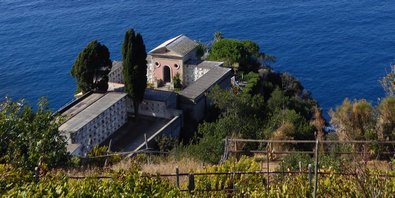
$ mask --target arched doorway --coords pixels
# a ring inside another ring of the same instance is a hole
[[[164,83],[171,82],[171,80],[170,67],[168,66],[164,66],[163,69],[163,79]]]

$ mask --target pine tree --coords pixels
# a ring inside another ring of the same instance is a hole
[[[123,68],[124,81],[125,85],[125,90],[132,99],[134,107],[135,115],[139,114],[138,113],[138,105],[142,102],[144,95],[145,89],[147,85],[147,63],[146,58],[147,56],[145,47],[142,36],[138,33],[136,33],[133,29],[129,29],[126,33],[125,36],[122,50]]]
[[[85,48],[78,56],[73,66],[72,67],[71,74],[77,81],[77,92],[85,93],[91,91],[101,91],[105,92],[108,88],[108,74],[111,70],[112,64],[109,51],[107,47],[96,40],[94,40],[88,44]]]

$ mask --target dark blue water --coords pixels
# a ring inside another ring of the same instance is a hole
[[[214,32],[221,31],[225,37],[241,39],[250,39],[259,43],[263,51],[278,56],[278,62],[272,66],[275,70],[288,72],[297,77],[319,102],[325,111],[338,105],[346,98],[366,98],[375,104],[384,94],[378,81],[385,73],[385,68],[395,61],[395,2],[372,0],[368,1],[354,0],[308,1],[290,0],[268,1],[242,1],[238,0],[218,1],[201,0],[197,1],[166,0],[162,1],[147,0],[121,1],[117,0],[97,1],[52,1],[46,0],[36,1],[0,0],[0,96],[8,96],[15,99],[24,98],[34,104],[39,96],[48,96],[52,108],[58,108],[71,99],[75,89],[75,82],[69,74],[70,68],[79,52],[93,39],[97,39],[109,48],[113,60],[119,60],[124,32],[130,27],[142,33],[148,50],[165,40],[180,34],[185,34],[191,38],[205,42],[211,42]]]

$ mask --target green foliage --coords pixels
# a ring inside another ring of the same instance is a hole
[[[225,137],[236,136],[240,138],[285,139],[314,139],[315,126],[313,120],[321,119],[321,122],[325,123],[321,115],[313,116],[317,108],[317,103],[310,95],[306,95],[303,86],[294,78],[287,74],[275,73],[269,69],[263,73],[257,73],[251,72],[246,74],[243,78],[246,85],[237,91],[223,90],[218,87],[214,87],[210,92],[208,96],[212,104],[222,112],[219,117],[215,122],[201,124],[198,128],[198,132],[194,143],[189,150],[193,156],[197,156],[201,160],[213,163],[218,162],[223,151],[223,140]],[[298,145],[285,148],[278,147],[277,149],[311,149],[311,145]],[[214,154],[208,156],[204,155],[206,150]],[[250,144],[248,149],[254,149],[257,145]],[[269,84],[272,86],[271,90],[266,89]]]
[[[133,169],[117,171],[112,173],[110,172],[105,172],[103,173],[111,178],[109,179],[98,179],[93,176],[81,180],[71,179],[66,176],[64,171],[54,172],[45,176],[41,177],[40,182],[36,184],[30,180],[24,180],[24,175],[16,173],[3,172],[0,166],[0,177],[3,177],[0,181],[0,194],[5,197],[180,197],[180,191],[166,180],[150,175],[145,176]],[[2,182],[5,181],[7,185],[3,187]]]
[[[335,111],[331,110],[330,112],[331,120],[331,124],[336,128],[336,133],[340,140],[378,140],[382,141],[395,139],[395,100],[394,96],[387,96],[386,98],[382,99],[380,103],[377,107],[373,107],[370,103],[363,99],[351,101],[347,99],[343,101],[342,105],[337,107]],[[391,152],[395,150],[392,145],[386,145],[370,144],[365,146],[361,145],[353,145],[351,150],[363,150],[371,155],[377,155],[383,152]],[[388,156],[379,156],[384,157],[388,158]]]
[[[355,100],[351,102],[347,99],[345,99],[342,105],[336,108],[336,111],[330,110],[331,124],[335,127],[338,138],[342,141],[355,140],[378,140],[378,134],[376,130],[376,111],[369,102],[363,99],[361,100]],[[367,154],[374,155],[379,153],[380,149],[377,145],[372,144],[368,145],[355,144],[351,146],[350,144],[351,148],[346,148],[356,152],[364,152],[366,157]]]
[[[174,88],[180,89],[182,88],[182,84],[181,80],[180,75],[181,74],[177,73],[176,74],[173,78]]]
[[[225,66],[234,68],[238,68],[241,64],[246,64],[248,56],[247,51],[241,42],[231,39],[221,39],[213,44],[212,48],[208,57],[209,60],[222,61],[223,61]]]
[[[125,85],[125,90],[128,94],[133,100],[135,110],[135,114],[138,114],[138,105],[142,102],[144,95],[145,89],[147,86],[147,63],[146,59],[147,55],[143,39],[140,33],[136,33],[133,29],[129,29],[125,34],[122,50],[123,70],[124,79]]]
[[[246,94],[235,95],[234,93],[228,90],[222,90],[219,86],[215,86],[211,91],[208,96],[210,100],[214,103],[214,105],[222,111],[224,115],[228,116],[228,115],[232,114],[236,115],[240,117],[247,116],[255,114],[261,114],[264,106],[264,100],[262,96],[258,95],[252,95],[246,92],[242,92]]]
[[[43,164],[50,168],[65,165],[68,161],[69,157],[66,150],[66,142],[65,138],[58,130],[61,119],[53,117],[53,113],[48,109],[47,100],[42,98],[38,104],[38,109],[35,111],[23,101],[14,102],[8,99],[1,103],[0,108],[0,163],[8,163],[17,167],[21,167],[33,170],[38,163],[41,157]]]
[[[307,154],[299,153],[293,153],[295,154],[290,154],[284,157],[282,161],[280,162],[280,166],[278,167],[278,171],[308,171],[308,165],[311,164],[311,171],[314,171],[315,166],[314,161],[314,157]],[[319,157],[319,167],[322,169],[334,170],[337,172],[347,172],[349,167],[344,164],[351,162],[350,161],[346,162],[344,157],[343,158],[338,155],[326,155],[320,154]],[[298,166],[301,165],[301,167]]]
[[[203,169],[192,171],[196,173],[228,173],[230,174],[195,175],[195,190],[192,195],[185,191],[181,191],[167,180],[156,176],[142,173],[133,164],[129,169],[116,171],[101,171],[100,175],[108,176],[110,179],[98,179],[91,175],[84,179],[77,180],[69,178],[63,170],[54,171],[40,177],[39,183],[35,183],[31,174],[7,165],[0,165],[0,194],[5,197],[312,197],[313,186],[309,185],[307,174],[296,174],[291,175],[278,173],[270,176],[269,189],[266,185],[268,175],[257,172],[261,170],[261,164],[254,159],[243,156],[238,160],[232,158],[219,165],[207,166]],[[320,165],[319,171],[328,173],[319,176],[317,197],[392,197],[395,193],[395,178],[376,176],[380,174],[394,175],[394,171],[380,171],[359,167],[360,171],[357,176],[343,175],[331,166]],[[283,161],[292,166],[284,166],[283,170],[299,171],[299,161],[302,161],[302,170],[307,171],[307,164],[312,162],[308,155],[297,155]],[[326,159],[320,158],[320,164],[327,163],[324,161],[335,161],[335,159]],[[349,163],[346,169],[353,169],[358,166]],[[181,189],[186,189],[188,184],[181,181]],[[251,174],[231,174],[238,172],[248,172]]]
[[[388,97],[387,97],[382,100],[377,108],[378,116],[378,121],[377,125],[379,134],[379,138],[383,140],[395,140],[395,98],[394,96],[390,96]]]
[[[306,171],[308,167],[308,163],[309,164],[313,165],[314,163],[313,159],[308,154],[294,153],[296,154],[292,154],[288,155],[282,160],[278,169],[280,171],[299,171],[301,167],[302,168],[302,171]],[[300,164],[301,166],[300,168],[299,166]]]
[[[245,87],[243,88],[243,92],[246,93],[254,95],[258,94],[262,92],[262,81],[258,73],[250,72],[246,75],[244,75],[244,79],[247,83]]]
[[[395,65],[390,65],[391,71],[386,74],[380,81],[381,84],[384,90],[388,96],[393,96],[395,91]]]
[[[203,59],[208,48],[208,46],[202,43],[198,43],[198,46],[196,48],[196,57],[199,59]]]
[[[195,176],[196,189],[197,191],[206,190],[214,190],[231,189],[236,188],[244,191],[248,191],[253,189],[257,190],[258,189],[263,190],[262,185],[256,185],[261,183],[264,177],[261,175],[221,175],[207,176],[203,175],[201,176]],[[232,158],[228,160],[224,163],[220,165],[215,165],[205,168],[207,169],[195,171],[198,173],[203,173],[207,172],[211,173],[220,172],[220,173],[235,172],[239,171],[244,172],[254,172],[260,170],[260,165],[256,162],[254,158],[248,158],[244,156],[239,160]]]
[[[234,68],[235,70],[250,71],[255,69],[256,70],[259,65],[259,63],[253,60],[252,55],[244,45],[242,41],[231,39],[221,39],[213,44],[207,60],[219,61],[223,61],[225,66]]]
[[[278,112],[278,114],[272,116],[267,120],[266,125],[263,131],[261,138],[266,139],[273,139],[282,140],[286,139],[305,140],[310,140],[314,139],[314,129],[312,125],[310,125],[308,121],[294,110],[290,110],[286,109],[286,110]],[[302,146],[305,148],[307,147]]]
[[[154,138],[154,140],[159,151],[165,152],[169,152],[170,151],[176,147],[177,147],[179,143],[178,138],[169,136],[167,135],[159,135]]]
[[[361,100],[354,100],[352,103],[349,99],[345,99],[342,105],[336,108],[336,111],[330,110],[331,124],[335,127],[338,134],[340,140],[368,140],[377,139],[377,134],[375,130],[375,110],[370,103],[363,99]]]
[[[268,66],[268,64],[275,62],[275,57],[264,53],[260,52],[260,48],[258,44],[252,41],[248,40],[224,39],[221,33],[217,32],[214,37],[214,41],[209,54],[208,60],[219,61],[224,61],[224,66],[233,68],[234,70],[247,71],[245,72],[253,71],[257,71],[260,66]]]
[[[226,137],[274,139],[315,139],[314,134],[315,130],[320,131],[322,136],[322,129],[325,123],[321,113],[317,113],[319,109],[318,105],[309,92],[305,90],[301,83],[294,77],[287,73],[281,73],[273,71],[267,64],[275,61],[275,57],[262,53],[258,44],[249,40],[224,39],[220,33],[216,33],[212,47],[208,57],[209,60],[222,61],[226,67],[232,67],[236,70],[240,70],[239,75],[235,77],[242,81],[230,90],[222,90],[218,87],[213,87],[208,96],[211,104],[220,111],[220,115],[218,119],[208,123],[204,123],[199,126],[197,134],[190,148],[191,154],[204,161],[213,163],[218,161],[223,151],[223,139]],[[310,147],[304,146],[294,146],[286,149],[307,149]],[[244,147],[240,149],[253,149],[259,145],[249,145],[249,148]],[[205,151],[211,151],[213,154],[209,156],[204,155]]]
[[[240,175],[236,174],[220,175],[195,175],[195,183],[196,189],[194,192],[194,197],[312,197],[313,187],[313,182],[310,186],[307,174],[279,174],[270,176],[269,190],[266,187],[266,174],[250,174]],[[356,176],[338,175],[339,172],[331,165],[324,168],[320,168],[319,172],[326,172],[330,174],[319,176],[317,196],[322,197],[392,197],[395,192],[395,179],[392,177],[388,178],[377,176],[364,176],[360,175]],[[233,158],[220,165],[210,166],[202,170],[194,171],[198,173],[215,173],[250,172],[260,171],[260,164],[256,162],[253,158],[242,157],[238,162]],[[299,161],[302,161],[302,171],[307,171],[307,165],[313,161],[308,155],[300,154],[302,155],[290,156],[285,160],[283,170],[299,171]],[[367,169],[367,174],[392,174],[395,172],[387,171],[380,171]],[[330,159],[325,159],[320,157],[320,162],[327,163]],[[185,193],[181,196],[189,197],[192,196]],[[205,192],[210,189],[212,192]],[[314,170],[314,165],[311,169]]]
[[[23,184],[33,182],[34,177],[33,176],[32,172],[30,172],[22,168],[15,167],[10,165],[2,164],[0,164],[0,195],[2,195],[9,190],[15,187],[22,186]]]
[[[88,153],[87,157],[89,157],[82,160],[81,160],[80,164],[83,165],[89,165],[90,167],[94,166],[99,167],[103,167],[106,165],[108,166],[119,162],[122,160],[122,156],[118,155],[111,155],[114,154],[110,151],[109,151],[107,146],[101,146],[97,145]],[[105,156],[108,155],[107,157],[102,157]]]
[[[96,39],[95,41],[90,42],[78,56],[71,70],[71,74],[77,81],[77,92],[81,91],[84,93],[94,90],[95,91],[107,91],[108,87],[108,73],[111,71],[112,63],[110,59],[110,54],[108,48],[100,43]]]

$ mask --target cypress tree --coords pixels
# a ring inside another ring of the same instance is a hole
[[[80,92],[85,93],[89,91],[100,91],[105,92],[108,88],[108,74],[111,70],[112,64],[109,51],[107,47],[96,40],[90,42],[78,56],[71,70],[71,74],[77,81],[77,93]]]
[[[147,63],[146,59],[147,55],[144,43],[142,36],[138,33],[136,33],[133,29],[129,29],[125,34],[124,42],[122,48],[123,70],[125,89],[128,95],[132,98],[134,107],[135,115],[138,115],[138,105],[142,102],[144,95],[145,89],[147,85]]]

